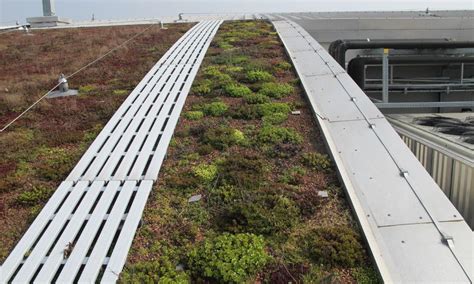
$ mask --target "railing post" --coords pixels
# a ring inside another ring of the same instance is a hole
[[[383,50],[383,75],[382,73],[383,79],[383,87],[382,100],[384,103],[388,103],[389,101],[389,85],[388,87],[389,81],[389,62],[388,57],[389,53],[389,49],[385,48]]]

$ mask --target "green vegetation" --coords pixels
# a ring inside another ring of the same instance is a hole
[[[199,155],[200,155],[204,156],[209,154],[212,153],[214,148],[210,145],[206,144],[202,145],[201,144],[197,150]]]
[[[291,185],[298,185],[302,183],[302,180],[305,174],[306,174],[306,170],[300,167],[292,167],[284,172],[283,174],[280,178],[280,182]]]
[[[301,241],[304,243],[304,248],[309,257],[316,262],[319,263],[332,266],[353,267],[357,264],[363,261],[363,253],[362,246],[357,236],[353,230],[343,227],[322,227],[311,230]]]
[[[277,113],[273,113],[266,116],[263,116],[262,121],[266,124],[278,125],[283,123],[284,122],[288,119],[288,115],[286,113],[282,113],[278,112]]]
[[[234,75],[237,75],[244,70],[244,68],[240,66],[226,66],[225,68],[226,72],[231,73]]]
[[[171,25],[165,30],[152,28],[143,33],[127,46],[104,58],[99,63],[90,66],[68,80],[70,88],[79,90],[79,96],[66,97],[43,100],[4,132],[0,133],[0,216],[0,227],[2,231],[0,235],[0,263],[2,263],[17,243],[46,202],[66,177],[105,124],[115,112],[129,91],[133,89],[156,62],[183,34],[192,24]],[[59,73],[71,74],[106,50],[110,50],[144,29],[142,25],[130,26],[56,30],[37,30],[35,36],[27,37],[15,32],[2,35],[0,46],[1,52],[0,69],[4,71],[0,77],[0,123],[2,127],[17,116],[56,83]],[[63,60],[66,53],[70,60]]]
[[[117,89],[119,90],[114,90],[113,93],[115,95],[120,96],[129,94],[129,91],[127,90],[123,90]]]
[[[201,81],[197,84],[193,85],[191,92],[197,95],[202,95],[200,96],[208,95],[212,90],[212,81],[207,79]]]
[[[268,72],[260,70],[252,70],[247,72],[246,77],[249,81],[254,83],[257,82],[266,82],[274,80],[274,79],[273,75]]]
[[[232,97],[242,97],[247,96],[252,94],[252,91],[248,87],[244,85],[238,84],[232,83],[234,84],[230,84],[224,87],[226,94]]]
[[[96,90],[97,88],[96,86],[90,85],[86,85],[79,87],[79,90],[78,90],[80,94],[87,94],[92,92]]]
[[[216,178],[217,174],[217,167],[214,165],[201,164],[193,168],[193,172],[195,176],[199,177],[203,182],[209,183],[213,181]]]
[[[32,190],[25,191],[18,195],[17,199],[16,200],[18,204],[23,205],[30,206],[37,205],[47,200],[51,194],[54,190],[51,188],[46,187],[39,185],[41,186],[36,186],[31,189]]]
[[[263,21],[231,21],[223,24],[211,45],[184,109],[184,118],[178,125],[157,185],[149,199],[143,218],[143,224],[137,234],[123,281],[134,279],[139,282],[244,283],[344,283],[373,278],[361,268],[372,266],[361,244],[359,235],[334,171],[330,171],[331,163],[324,153],[315,152],[323,147],[315,122],[306,116],[288,116],[293,109],[309,112],[299,83],[286,56],[284,48],[269,24]],[[194,91],[198,86],[208,86],[204,94]],[[323,190],[328,191],[329,198],[321,198],[318,193]],[[200,199],[190,203],[190,197],[200,195]]]
[[[383,283],[383,281],[374,268],[370,267],[356,267],[358,268],[353,268],[351,271],[357,283],[362,284],[379,284]]]
[[[239,130],[224,126],[219,127],[207,129],[205,132],[200,134],[202,143],[210,145],[216,149],[220,150],[224,150],[231,146],[239,144],[242,145],[246,142],[246,138],[244,134]]]
[[[221,76],[222,75],[221,71],[220,71],[218,66],[209,66],[203,69],[203,73],[206,77],[213,78],[217,78]]]
[[[265,125],[260,131],[257,138],[260,143],[270,143],[275,144],[284,142],[287,143],[298,144],[303,142],[302,136],[295,131],[295,130],[283,127],[272,126],[270,125]]]
[[[219,48],[221,48],[225,50],[232,49],[233,47],[230,43],[226,42],[219,42],[218,44]]]
[[[329,170],[331,166],[331,162],[328,157],[327,155],[322,154],[315,152],[310,152],[312,153],[307,153],[302,156],[302,160],[303,164],[310,168],[314,170],[321,171],[325,171]]]
[[[227,112],[228,108],[227,104],[223,102],[217,101],[218,102],[214,102],[202,105],[201,109],[206,115],[215,116],[215,117],[224,115]]]
[[[237,144],[243,145],[246,141],[246,138],[243,132],[239,131],[241,130],[234,129],[231,136],[232,138],[235,142]]]
[[[62,148],[41,148],[38,155],[40,159],[44,160],[44,163],[39,164],[35,169],[38,176],[48,180],[54,180],[59,181],[62,177],[66,176],[75,164],[75,157],[71,155],[70,151],[66,149]]]
[[[267,116],[271,115],[275,113],[280,113],[287,114],[291,111],[291,107],[286,103],[266,103],[258,106],[258,113],[262,116]]]
[[[286,70],[291,70],[292,66],[291,64],[285,61],[280,61],[282,62],[278,62],[275,66],[277,69]]]
[[[201,275],[215,280],[220,282],[231,283],[241,283],[247,281],[268,262],[269,258],[265,250],[264,240],[261,236],[257,236],[252,234],[238,234],[234,235],[225,233],[214,238],[206,240],[198,247],[192,250],[189,254],[189,262],[188,264],[197,275]]]
[[[220,183],[223,185],[232,185],[238,187],[244,187],[247,189],[256,189],[263,183],[264,177],[268,167],[264,161],[264,160],[257,156],[249,155],[243,155],[245,156],[228,157],[219,164],[219,173],[221,177]]]
[[[286,83],[282,84],[281,83],[267,82],[269,83],[264,83],[259,91],[260,94],[270,97],[275,98],[280,98],[285,97],[289,95],[294,92],[294,87]]]
[[[123,283],[158,283],[162,284],[169,283],[190,283],[189,276],[185,272],[176,270],[176,267],[167,256],[163,256],[158,260],[151,262],[140,262],[131,266],[127,268],[121,273],[121,277],[120,281]]]
[[[233,81],[230,75],[223,73],[220,71],[219,67],[215,66],[208,66],[210,67],[205,68],[203,74],[204,72],[205,77],[212,80],[215,84],[219,86],[223,86]]]
[[[268,103],[270,102],[270,98],[267,97],[267,96],[259,94],[253,94],[254,93],[244,96],[245,102],[248,104],[261,104]]]
[[[286,103],[278,103],[268,102],[270,103],[252,104],[240,105],[229,110],[229,116],[236,119],[243,119],[248,120],[259,119],[266,116],[270,116],[277,113],[288,115],[287,114],[292,111],[290,105]]]
[[[204,113],[201,111],[189,111],[184,113],[184,117],[190,120],[199,120],[203,118],[204,117]]]

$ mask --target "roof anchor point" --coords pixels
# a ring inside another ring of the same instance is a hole
[[[449,247],[452,249],[454,249],[454,237],[444,232],[441,232],[442,238],[443,243],[444,243]]]
[[[401,169],[400,170],[400,176],[406,178],[408,177],[409,173],[407,170]]]

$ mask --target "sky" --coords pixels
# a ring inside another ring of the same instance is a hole
[[[431,10],[440,9],[474,9],[474,0],[344,0],[56,0],[56,15],[77,20],[89,20],[93,13],[98,20],[120,19],[156,18],[162,16],[174,16],[180,13],[198,12],[203,13],[226,13],[230,12],[241,13],[284,12],[338,11],[377,10],[425,10],[428,6]],[[23,23],[27,17],[42,15],[42,0],[0,0],[0,25],[18,21]]]

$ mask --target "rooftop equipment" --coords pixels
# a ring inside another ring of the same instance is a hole
[[[43,5],[43,16],[47,17],[51,16],[55,16],[55,7],[54,2],[55,4],[55,0],[44,0],[42,1]]]
[[[416,66],[423,65],[437,65],[435,66],[457,65],[461,66],[464,64],[474,65],[474,56],[437,56],[415,55],[410,56],[389,56],[389,61],[390,65]],[[366,87],[375,89],[376,87],[366,81],[366,68],[369,66],[382,66],[382,59],[379,57],[356,57],[349,62],[347,71],[356,83],[364,90]],[[430,82],[413,79],[408,82],[411,83],[423,83],[425,89],[435,87],[439,90],[440,87],[446,88],[447,86],[441,86],[438,83],[455,83],[453,82],[447,82],[442,77],[435,81],[434,79]],[[463,77],[457,78],[456,83],[461,83],[461,85],[455,86],[451,86],[450,91],[454,91],[457,89],[463,89],[467,87],[472,88],[473,83],[472,79],[468,80],[464,77],[466,74],[461,70],[461,75],[465,75]],[[410,84],[405,86],[395,86],[391,87],[403,90],[410,89],[415,89],[415,85]],[[437,83],[436,86],[427,83]],[[398,78],[392,78],[395,80]]]
[[[346,65],[346,54],[348,50],[360,50],[347,55],[351,57],[358,55],[349,62],[347,68],[350,75],[380,109],[387,109],[384,113],[393,113],[406,112],[410,109],[409,113],[422,112],[428,113],[435,112],[451,112],[470,111],[474,110],[474,41],[458,41],[444,38],[440,39],[391,39],[375,40],[371,39],[359,40],[336,40],[329,45],[329,52],[344,69]]]
[[[346,51],[350,49],[379,49],[383,48],[398,49],[444,49],[467,48],[474,48],[474,41],[456,41],[448,39],[420,40],[387,40],[367,39],[365,40],[339,40],[332,42],[329,48],[329,52],[336,60],[339,64],[345,68],[346,56]]]
[[[31,25],[32,28],[51,27],[72,23],[70,19],[62,18],[56,16],[55,9],[55,0],[42,0],[43,8],[43,17],[33,17],[27,18],[27,22]]]
[[[69,85],[67,79],[64,74],[61,74],[58,79],[58,90],[53,91],[48,94],[47,98],[54,98],[61,97],[78,95],[78,90],[69,89]]]
[[[386,61],[379,56],[359,56],[352,59],[348,65],[348,73],[353,79],[376,104],[379,108],[390,109],[391,113],[399,113],[403,108],[410,109],[409,113],[422,112],[430,113],[435,112],[457,112],[474,110],[474,56],[460,54],[455,56],[439,55],[400,55],[388,56]]]

